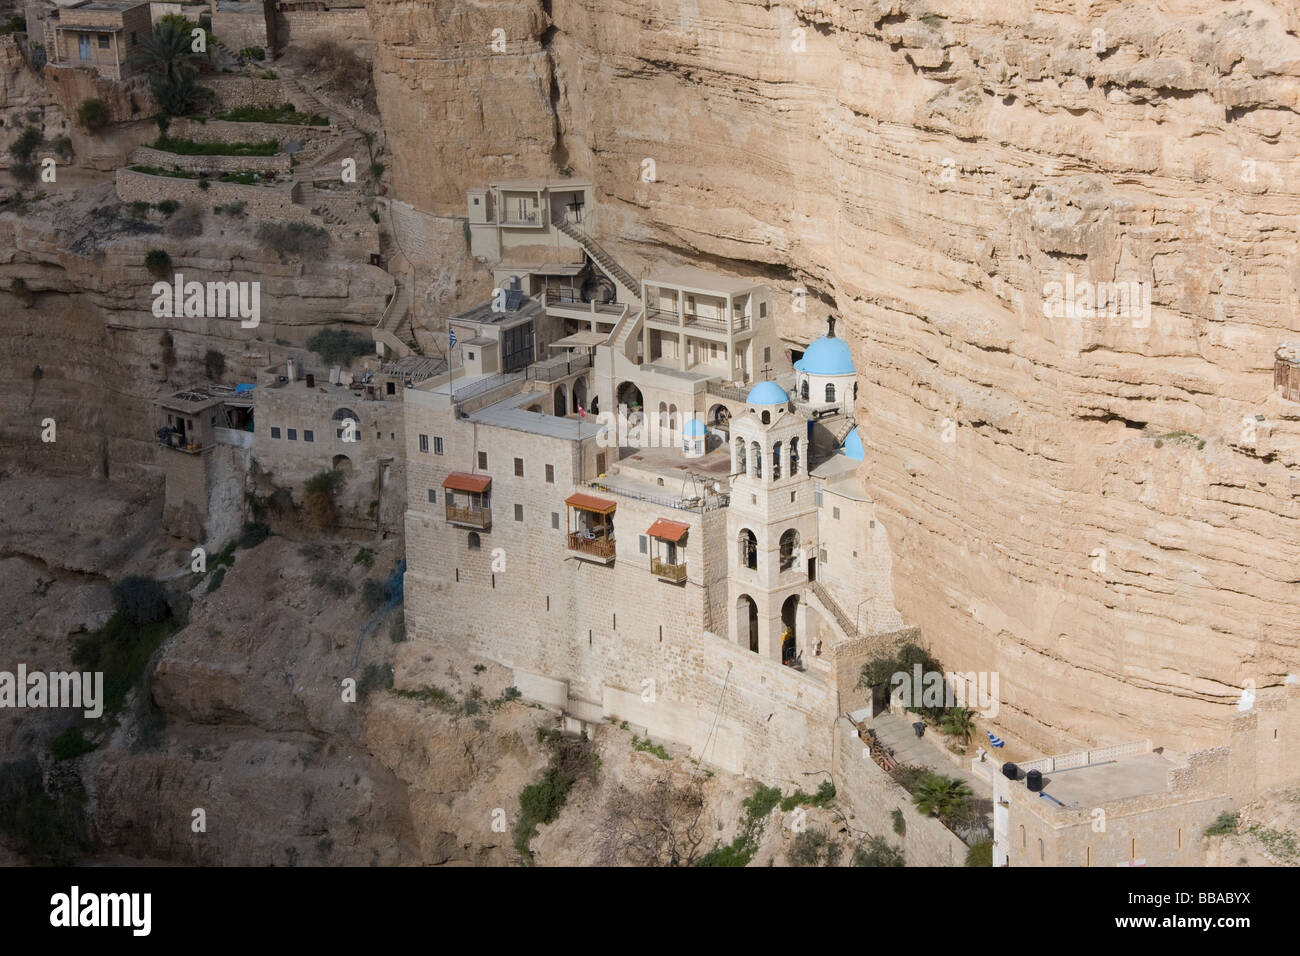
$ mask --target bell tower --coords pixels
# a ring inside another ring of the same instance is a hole
[[[803,622],[802,596],[808,582],[811,556],[816,555],[817,517],[807,467],[807,420],[795,410],[787,393],[773,382],[760,382],[748,393],[746,413],[733,421],[731,433],[732,475],[730,505],[728,509],[729,565],[729,614],[732,639],[741,646],[776,661],[792,658],[802,647],[800,640]]]

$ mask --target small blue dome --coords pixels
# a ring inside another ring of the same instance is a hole
[[[847,343],[839,337],[822,336],[810,344],[802,357],[794,363],[795,370],[809,374],[831,376],[855,374],[856,370]]]
[[[705,425],[698,419],[693,418],[686,423],[683,430],[683,436],[696,437],[706,435],[706,430]]]
[[[846,437],[842,447],[843,452],[850,458],[857,461],[863,461],[865,457],[865,450],[857,429],[855,426]]]
[[[785,404],[789,402],[789,396],[779,385],[770,381],[762,381],[755,385],[749,393],[746,400],[748,404],[757,405],[770,405]]]

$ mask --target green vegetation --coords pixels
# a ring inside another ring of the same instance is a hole
[[[169,255],[165,250],[153,249],[148,252],[145,258],[145,266],[149,273],[156,278],[162,278],[170,272],[172,263]]]
[[[353,564],[359,564],[367,568],[373,567],[374,561],[374,551],[367,547],[361,547],[354,557]]]
[[[213,207],[214,214],[219,215],[225,214],[234,217],[244,217],[247,203],[242,200],[238,200],[225,204],[218,204]]]
[[[244,549],[250,549],[255,547],[271,536],[271,530],[268,525],[260,522],[246,522],[243,526],[238,542],[238,547]]]
[[[378,663],[370,663],[364,669],[361,677],[357,683],[357,700],[364,700],[371,692],[381,689],[392,690],[394,677],[392,666]]]
[[[280,106],[270,107],[243,106],[218,115],[216,119],[234,122],[252,122],[297,125],[329,126],[328,118],[320,114],[298,113],[293,103],[287,103]]]
[[[131,690],[143,686],[147,676],[146,664],[161,644],[181,623],[172,613],[165,591],[160,583],[148,577],[131,576],[114,586],[115,613],[103,627],[82,637],[74,646],[73,661],[83,670],[104,672],[104,713],[112,716],[119,712]]]
[[[96,749],[97,744],[86,739],[81,728],[75,727],[66,730],[53,740],[50,745],[50,751],[56,760],[74,759]]]
[[[882,656],[868,661],[862,666],[857,684],[858,689],[889,686],[895,673],[907,674],[909,689],[917,663],[923,676],[932,673],[943,673],[942,665],[917,644],[906,644],[893,656]],[[920,714],[926,721],[933,722],[940,720],[945,712],[945,706],[924,706],[922,701],[911,701],[907,709]]]
[[[959,738],[964,745],[969,743],[970,738],[975,732],[974,714],[968,708],[957,706],[947,711],[940,720],[941,728],[946,735]]]
[[[26,18],[22,13],[11,13],[0,26],[0,35],[7,35],[15,33],[25,33],[27,29]]]
[[[515,833],[514,845],[524,862],[532,863],[530,844],[538,826],[554,822],[567,800],[567,796],[578,781],[593,779],[598,769],[598,759],[585,732],[580,738],[567,737],[558,731],[538,728],[537,739],[548,747],[551,754],[549,763],[539,782],[525,786],[520,795],[521,814]]]
[[[649,753],[664,761],[668,761],[672,759],[671,757],[661,745],[655,745],[648,739],[642,740],[635,734],[632,739],[632,746],[635,751]]]
[[[205,593],[210,594],[219,588],[223,582],[227,571],[227,567],[218,567],[212,575]]]
[[[961,780],[937,774],[930,773],[919,780],[913,793],[913,803],[919,812],[926,816],[934,815],[946,824],[963,815],[969,805],[973,795],[970,787]]]
[[[363,583],[361,590],[361,603],[365,610],[372,612],[378,610],[385,601],[387,597],[386,589],[384,585],[372,578],[368,578]]]
[[[1256,823],[1250,827],[1248,832],[1257,839],[1268,853],[1286,862],[1294,861],[1300,854],[1300,846],[1294,833],[1264,826]]]
[[[893,831],[899,836],[906,836],[906,821],[903,813],[900,808],[895,808],[891,813]]]
[[[37,169],[34,159],[35,152],[43,142],[41,128],[28,125],[7,150],[13,160],[9,170],[20,183],[33,183],[37,176]]]
[[[243,60],[252,60],[261,61],[265,59],[265,50],[259,46],[251,46],[240,49],[238,57]]]
[[[852,865],[856,867],[905,867],[905,859],[901,848],[891,847],[883,836],[868,836],[866,840],[861,843],[855,848],[852,858]]]
[[[89,98],[81,103],[77,111],[77,124],[93,135],[100,133],[110,125],[110,116],[107,108],[103,101],[97,98]]]
[[[782,799],[780,805],[783,812],[790,812],[798,806],[805,805],[817,807],[825,807],[836,796],[836,789],[831,781],[823,781],[819,786],[816,795],[809,795],[798,789],[791,795]]]
[[[277,175],[273,172],[260,173],[259,172],[226,172],[219,177],[221,182],[252,186],[270,184],[274,182]]]
[[[34,756],[30,756],[0,765],[0,831],[12,840],[20,853],[32,864],[46,866],[66,866],[72,864],[80,853],[91,846],[84,814],[85,794],[80,785],[51,794],[46,790],[41,765]]]
[[[1172,442],[1180,444],[1195,444],[1198,450],[1203,449],[1206,443],[1205,440],[1194,434],[1184,430],[1178,430],[1159,436],[1155,441],[1156,447],[1162,447],[1164,442]]]
[[[209,380],[216,382],[220,380],[224,374],[226,367],[226,361],[223,353],[217,349],[208,349],[204,356],[204,367]]]
[[[165,217],[170,217],[179,207],[179,203],[172,199],[164,199],[155,204],[155,208]]]
[[[739,832],[729,845],[716,844],[711,851],[696,861],[695,865],[705,867],[744,867],[750,862],[757,851],[767,817],[781,800],[780,788],[760,786],[756,792],[742,802],[744,813],[741,820]]]
[[[982,840],[970,845],[964,862],[967,867],[991,867],[993,863],[993,843],[989,840]]]
[[[200,156],[273,156],[279,151],[279,143],[273,139],[259,142],[235,142],[231,143],[211,142],[200,142],[189,139],[160,135],[151,146],[155,149],[181,155]]]
[[[165,176],[173,178],[192,179],[197,178],[196,174],[190,172],[177,169],[167,170],[157,167],[141,164],[137,164],[129,167],[132,171],[149,175],[161,176]],[[170,200],[164,200],[165,203]]]
[[[305,506],[309,514],[319,527],[332,527],[336,517],[335,497],[343,482],[344,476],[341,472],[332,469],[316,473],[305,482]]]
[[[824,829],[807,829],[796,835],[787,854],[788,862],[793,866],[805,867],[812,866],[825,866],[829,867],[838,865],[843,849],[842,845]]]
[[[1204,836],[1216,836],[1229,835],[1238,833],[1240,824],[1240,817],[1237,811],[1222,811],[1216,819],[1204,832]]]
[[[130,64],[143,70],[148,77],[150,91],[165,116],[179,116],[193,112],[204,97],[196,81],[201,55],[193,50],[191,30],[195,27],[192,22],[181,16],[169,15],[163,17],[153,31],[127,59]]]
[[[348,330],[324,329],[311,336],[307,341],[307,348],[316,353],[326,365],[338,365],[345,368],[356,358],[373,353],[375,345],[361,334]]]

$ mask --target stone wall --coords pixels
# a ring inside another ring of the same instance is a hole
[[[866,689],[856,687],[863,664],[877,657],[893,653],[908,643],[921,644],[921,634],[918,628],[905,628],[900,630],[877,634],[871,634],[843,641],[834,647],[831,656],[836,675],[835,680],[839,690],[838,713],[851,713],[871,704],[870,692]]]
[[[208,519],[207,459],[211,452],[191,453],[159,446],[157,455],[165,477],[163,523],[167,534],[193,542],[201,542],[205,539],[204,528]]]
[[[247,172],[287,174],[291,171],[291,159],[287,153],[279,153],[269,156],[186,155],[147,147],[139,147],[131,154],[130,163],[165,169],[179,169],[187,172],[218,174],[229,172]]]
[[[98,99],[106,105],[111,123],[123,123],[148,117],[156,111],[156,106],[146,87],[138,82],[116,83],[91,69],[70,65],[48,64],[43,68],[46,85],[65,115],[73,122],[82,103],[90,99]]]
[[[282,145],[292,139],[303,143],[322,138],[329,138],[339,134],[336,126],[315,126],[287,124],[241,122],[213,119],[202,121],[184,118],[175,118],[169,128],[169,135],[178,138],[184,138],[203,143],[258,142],[274,139]],[[272,105],[281,105],[284,100]]]
[[[902,849],[908,866],[963,866],[968,848],[965,843],[935,818],[923,816],[914,808],[910,794],[873,760],[847,718],[836,721],[833,777],[838,797],[850,805],[855,818],[852,823],[855,830],[864,830],[871,835],[885,837],[889,843]],[[894,832],[892,812],[901,809],[905,823],[905,832],[901,837]]]
[[[271,186],[250,186],[212,181],[206,190],[200,190],[195,180],[145,174],[123,167],[116,171],[116,188],[118,196],[123,202],[144,201],[154,203],[167,199],[183,202],[199,200],[211,205],[245,202],[247,215],[274,220],[302,220],[308,217],[307,211],[293,202],[294,182]]]
[[[281,81],[249,76],[219,74],[202,77],[202,85],[213,90],[216,95],[216,101],[220,109],[228,110],[243,106],[274,107],[283,104],[287,98]]]
[[[301,48],[317,40],[329,40],[357,50],[367,56],[373,47],[368,16],[364,8],[346,8],[333,10],[278,12],[276,23],[277,44],[280,49]]]
[[[236,53],[247,47],[255,47],[268,48],[267,25],[264,12],[224,11],[219,9],[212,15],[212,32],[227,48]]]

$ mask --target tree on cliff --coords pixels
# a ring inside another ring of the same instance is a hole
[[[133,65],[140,67],[148,74],[151,93],[164,114],[174,116],[192,112],[198,103],[201,93],[196,81],[199,55],[193,51],[191,33],[177,20],[168,18],[159,23],[153,32],[129,58]]]

